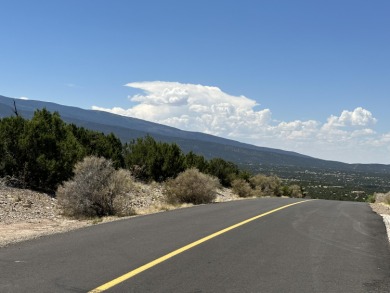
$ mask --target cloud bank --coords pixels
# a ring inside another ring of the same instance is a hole
[[[330,115],[326,122],[314,120],[277,121],[273,119],[271,109],[264,109],[256,110],[260,105],[255,101],[244,96],[235,96],[227,94],[217,87],[171,82],[153,81],[155,82],[137,82],[129,83],[125,86],[141,90],[144,94],[138,94],[128,98],[137,105],[127,109],[117,107],[110,109],[93,106],[93,110],[99,110],[146,120],[175,127],[185,130],[202,132],[253,144],[294,151],[320,158],[349,162],[372,163],[387,163],[381,161],[389,151],[390,134],[377,134],[374,129],[377,120],[370,111],[361,107],[351,110],[343,110],[339,116]]]

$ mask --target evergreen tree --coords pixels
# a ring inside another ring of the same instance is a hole
[[[184,170],[184,156],[180,148],[175,144],[171,144],[159,142],[149,135],[144,138],[139,138],[125,145],[125,164],[127,168],[131,170],[134,176],[143,180],[154,180],[160,182],[170,178],[175,177]]]
[[[237,177],[239,173],[239,169],[234,163],[226,161],[220,158],[214,158],[209,161],[208,171],[207,172],[211,175],[215,176],[219,179],[221,184],[225,187],[231,187],[231,184],[233,180]]]
[[[25,146],[22,145],[22,140],[25,134],[25,129],[27,126],[27,121],[19,116],[15,117],[0,119],[0,176],[3,177],[7,175],[17,177],[21,177],[25,160],[26,152]]]
[[[68,127],[73,134],[77,139],[82,146],[83,150],[84,156],[90,156],[103,157],[112,161],[115,168],[124,167],[124,159],[122,153],[123,146],[119,138],[118,138],[112,133],[106,135],[103,133],[86,129],[83,127],[78,127],[73,124],[68,125]]]
[[[205,156],[195,154],[195,153],[191,151],[185,155],[185,161],[184,159],[185,168],[188,169],[195,168],[199,170],[200,172],[205,173],[206,173],[209,166],[209,165],[207,161],[204,157]]]
[[[164,181],[169,178],[175,178],[177,175],[185,170],[184,160],[184,156],[179,146],[174,143],[170,144],[166,143],[159,144],[160,154],[163,158],[163,162],[161,172],[162,173],[157,175]]]
[[[66,124],[61,120],[60,115],[56,112],[52,114],[45,109],[35,111],[33,118],[29,121],[27,130],[21,144],[26,149],[26,157],[24,169],[24,179],[27,185],[34,188],[49,191],[54,191],[61,182],[71,178],[74,164],[83,157],[82,147],[70,131],[66,128]]]

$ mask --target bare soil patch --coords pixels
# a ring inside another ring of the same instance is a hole
[[[371,203],[370,205],[374,212],[375,212],[381,215],[390,215],[390,205],[387,205],[383,203]]]

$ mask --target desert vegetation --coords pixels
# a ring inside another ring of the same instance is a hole
[[[76,163],[89,155],[101,156],[112,160],[115,167],[123,167],[122,146],[121,141],[112,134],[107,135],[65,123],[58,113],[51,113],[44,109],[36,111],[31,120],[26,120],[19,116],[0,119],[0,177],[12,177],[14,182],[21,187],[53,193],[62,182],[70,179],[73,175],[73,169]]]
[[[375,193],[372,195],[368,197],[367,201],[371,203],[376,203],[390,205],[390,192],[386,193]]]
[[[168,203],[175,204],[186,203],[199,204],[212,203],[216,197],[217,189],[220,184],[217,178],[200,172],[195,168],[191,168],[179,174],[176,178],[168,180],[165,185],[164,192],[167,199]]]
[[[247,197],[280,196],[284,196],[288,197],[301,198],[304,196],[302,190],[300,186],[295,184],[291,185],[292,186],[282,184],[282,180],[278,177],[273,175],[271,176],[267,176],[263,174],[258,174],[250,177],[246,180],[240,178],[236,179],[232,182],[232,187],[233,191],[241,197]]]
[[[133,179],[129,171],[122,169],[116,170],[113,166],[112,160],[90,156],[84,158],[83,161],[77,163],[74,172],[74,177],[59,187],[56,193],[59,205],[62,207],[65,215],[77,218],[86,217],[97,217],[113,215],[119,215],[124,216],[133,214],[132,208],[125,204],[126,200],[130,200],[130,194],[133,184]]]
[[[213,202],[218,187],[230,188],[241,197],[281,196],[302,197],[303,193],[298,185],[285,186],[280,178],[274,175],[268,176],[260,174],[254,175],[240,168],[233,163],[219,158],[206,159],[202,156],[190,151],[185,155],[177,144],[160,142],[149,136],[131,141],[124,144],[113,134],[106,134],[65,123],[58,113],[51,113],[45,109],[36,111],[30,120],[17,116],[0,119],[0,178],[14,186],[47,192],[57,197],[65,215],[78,218],[112,215],[124,216],[133,214],[132,203],[136,182],[151,183],[156,182],[164,185],[165,201],[170,204],[180,204],[184,203],[199,204]]]
[[[302,189],[304,193],[315,199],[321,199],[364,202],[375,193],[387,193],[390,189],[389,174],[384,170],[381,172],[374,172],[361,168],[357,168],[353,170],[347,169],[338,169],[311,167],[303,167],[293,165],[289,166],[270,166],[262,165],[260,169],[254,165],[238,165],[242,168],[246,168],[254,174],[261,173],[269,176],[276,175],[280,178],[283,178],[284,185],[291,185],[298,184]]]

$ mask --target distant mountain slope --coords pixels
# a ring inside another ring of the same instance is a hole
[[[348,171],[357,171],[379,173],[390,173],[390,165],[347,164],[339,162],[322,160],[303,155],[298,153],[269,148],[260,147],[201,133],[184,131],[171,127],[134,118],[126,117],[100,111],[88,110],[46,102],[29,100],[16,100],[17,110],[24,118],[31,118],[35,110],[45,108],[50,111],[57,111],[66,122],[71,123],[91,129],[101,131],[105,133],[114,132],[123,142],[150,134],[158,140],[169,142],[175,142],[186,152],[191,150],[208,158],[221,157],[227,160],[232,161],[242,166],[264,166],[295,167],[313,169],[324,169]],[[13,108],[13,99],[2,96],[0,96],[0,117],[6,117],[14,115]]]

